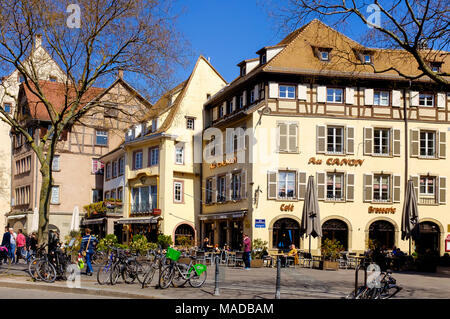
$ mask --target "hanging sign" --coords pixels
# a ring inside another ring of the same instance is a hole
[[[263,228],[267,227],[265,225],[265,219],[255,219],[255,228]]]

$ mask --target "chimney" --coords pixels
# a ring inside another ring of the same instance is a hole
[[[35,49],[41,46],[42,44],[42,35],[40,34],[36,34],[35,37]]]
[[[123,80],[123,69],[118,69],[118,78]]]

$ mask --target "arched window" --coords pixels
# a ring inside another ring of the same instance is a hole
[[[440,249],[440,231],[439,226],[432,222],[427,221],[419,223],[419,234],[420,232],[419,238],[416,239],[415,243],[417,252],[424,253],[428,252],[439,253]]]
[[[274,223],[273,230],[273,248],[282,249],[282,250],[289,249],[290,244],[295,244],[298,249],[300,243],[299,226],[298,222],[290,218],[283,218],[278,220]]]
[[[175,233],[175,244],[178,245],[184,244],[184,240],[181,239],[185,237],[186,237],[190,240],[190,244],[193,245],[194,244],[195,232],[193,228],[189,225],[185,224],[181,224],[176,228]]]
[[[390,222],[382,220],[376,221],[371,224],[369,228],[369,238],[375,246],[382,248],[389,249],[393,249],[395,242],[395,229],[394,225]]]
[[[322,233],[323,235],[322,240],[322,244],[325,239],[336,240],[344,247],[344,250],[348,250],[348,228],[347,224],[343,221],[338,219],[331,219],[327,221],[322,225]]]

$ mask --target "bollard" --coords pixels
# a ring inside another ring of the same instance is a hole
[[[214,295],[216,296],[220,296],[219,285],[219,258],[220,257],[216,256],[215,261],[215,286]]]
[[[280,284],[281,266],[281,260],[279,256],[277,259],[277,271],[276,286],[276,290],[275,299],[280,299]]]

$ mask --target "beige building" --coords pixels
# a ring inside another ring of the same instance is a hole
[[[413,75],[418,65],[412,60],[407,60],[401,52],[366,48],[318,21],[314,20],[288,36],[277,45],[266,47],[258,51],[259,58],[240,62],[240,76],[205,103],[204,149],[207,157],[203,165],[202,182],[204,204],[199,218],[201,231],[200,236],[222,246],[226,243],[236,249],[240,248],[243,232],[268,242],[271,250],[287,249],[291,243],[308,250],[308,240],[298,235],[308,176],[314,176],[318,194],[323,238],[312,239],[312,253],[320,253],[321,239],[336,238],[348,251],[364,252],[372,241],[387,248],[399,247],[407,253],[409,244],[401,239],[401,218],[406,181],[413,179],[418,196],[421,239],[411,245],[418,251],[432,250],[442,255],[445,251],[444,242],[450,231],[449,202],[447,188],[450,169],[447,153],[450,107],[450,94],[425,77],[409,82],[392,71],[375,75],[371,63],[379,69],[392,65]],[[429,61],[430,66],[450,71],[450,59],[448,54]],[[346,52],[347,59],[342,59],[342,52]]]
[[[201,136],[203,128],[203,105],[207,99],[225,86],[226,82],[205,58],[199,57],[193,70],[188,79],[163,95],[154,105],[143,122],[134,126],[127,134],[124,146],[126,153],[124,207],[126,217],[116,223],[123,225],[126,234],[145,234],[149,240],[155,242],[159,233],[171,236],[177,242],[178,236],[189,236],[194,242],[196,237],[195,216],[200,212],[201,206],[200,198],[201,150]],[[198,142],[198,147],[194,147],[196,138]]]

